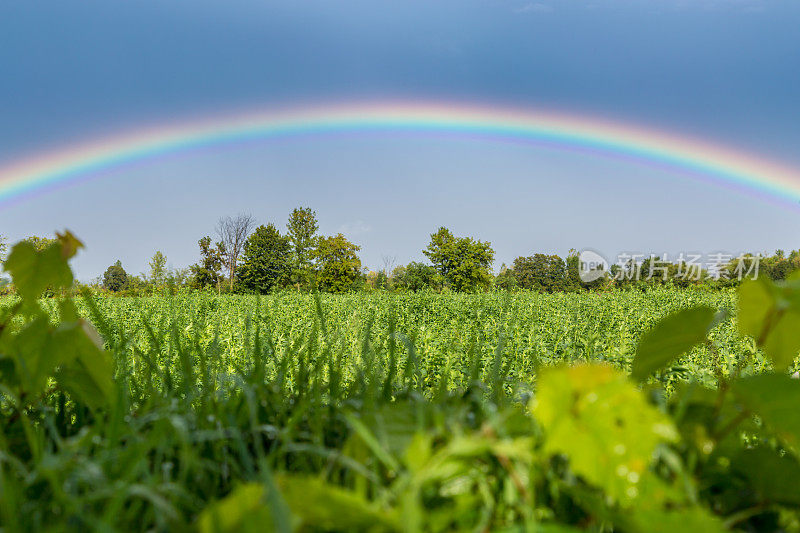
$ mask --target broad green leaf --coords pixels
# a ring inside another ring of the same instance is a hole
[[[776,285],[766,280],[750,280],[742,284],[739,291],[739,313],[738,322],[741,333],[752,336],[764,350],[777,370],[784,370],[790,366],[800,351],[800,299],[797,288],[792,284]]]
[[[103,350],[98,336],[93,327],[86,322],[82,320],[75,324],[74,335],[70,340],[70,344],[74,353],[74,357],[69,363],[62,366],[56,376],[57,382],[78,400],[94,409],[99,408],[110,403],[114,399],[113,388],[113,362],[109,353]]]
[[[792,311],[785,311],[770,330],[763,347],[765,352],[769,356],[777,370],[785,370],[791,365],[800,351],[800,313]]]
[[[62,245],[57,243],[50,246],[41,252],[37,251],[32,243],[23,241],[13,247],[4,265],[5,270],[12,274],[12,279],[18,292],[23,299],[34,300],[38,298],[47,287],[62,288],[71,287],[73,280],[73,276],[66,259],[62,254]]]
[[[24,326],[17,335],[7,337],[4,342],[4,348],[14,360],[21,386],[28,394],[38,394],[42,392],[48,380],[60,365],[69,365],[78,357],[87,340],[86,335],[79,323],[62,324],[57,328],[53,327],[46,317],[37,317]]]
[[[738,328],[741,333],[759,339],[763,332],[765,320],[775,306],[776,300],[772,286],[765,280],[759,279],[757,280],[747,280],[742,283],[738,291]]]
[[[796,380],[784,375],[774,374],[763,374],[738,380],[732,383],[732,389],[737,399],[745,409],[759,417],[765,425],[786,442],[796,447],[800,444],[800,387],[800,381]]]
[[[772,502],[795,507],[800,506],[800,464],[794,455],[788,454],[781,455],[778,451],[761,446],[751,449],[742,449],[737,456],[731,458],[731,469],[747,481],[747,490],[755,493],[754,498],[761,502]]]
[[[328,484],[317,478],[294,476],[276,476],[277,483],[286,502],[294,515],[301,519],[304,527],[315,529],[346,531],[396,531],[401,529],[395,516],[382,511],[356,493]]]
[[[704,306],[682,310],[663,319],[651,330],[644,334],[639,344],[632,366],[632,378],[639,381],[643,380],[653,373],[706,339],[709,329],[714,322],[716,311],[710,307]]]
[[[656,447],[660,442],[677,440],[677,432],[668,418],[648,403],[643,395],[625,375],[604,364],[587,364],[567,368],[563,367],[542,370],[537,393],[531,404],[533,412],[545,430],[544,451],[551,454],[563,453],[568,456],[572,470],[594,485],[601,486],[612,499],[627,503],[639,495],[638,483],[646,473]]]
[[[240,486],[225,498],[208,506],[203,510],[198,519],[198,528],[201,533],[233,533],[238,532],[255,533],[272,530],[269,526],[273,521],[269,508],[264,501],[265,490],[261,484],[251,483]]]

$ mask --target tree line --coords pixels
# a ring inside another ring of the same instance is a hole
[[[358,254],[361,248],[340,233],[330,236],[320,235],[316,213],[308,207],[298,207],[291,211],[283,233],[272,223],[258,225],[251,215],[243,214],[219,219],[213,237],[207,234],[198,240],[199,260],[188,268],[168,269],[166,256],[160,251],[155,252],[149,263],[149,272],[138,275],[128,274],[119,260],[109,266],[102,277],[89,284],[90,289],[124,295],[146,295],[165,290],[202,290],[220,293],[266,293],[282,290],[319,291],[335,293],[368,290],[408,292],[433,291],[477,292],[491,290],[531,290],[541,292],[572,292],[621,288],[644,288],[657,285],[689,287],[719,288],[738,284],[737,269],[742,266],[733,259],[722,265],[716,275],[697,265],[663,262],[657,257],[613,267],[591,283],[581,281],[579,255],[574,249],[564,258],[557,255],[540,253],[517,257],[510,266],[502,265],[496,275],[492,270],[495,254],[490,242],[455,235],[447,228],[441,227],[431,235],[427,246],[422,252],[428,261],[395,266],[393,258],[384,258],[383,268],[374,272],[364,268]],[[786,279],[800,269],[800,249],[789,253],[779,250],[760,259],[759,275],[775,280]],[[46,249],[55,240],[34,236],[27,239],[38,249]],[[5,240],[0,237],[0,261],[5,248]],[[14,288],[6,286],[2,292],[11,292]]]

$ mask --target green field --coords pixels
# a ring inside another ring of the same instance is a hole
[[[750,282],[737,292],[664,289],[564,294],[523,292],[314,295],[292,292],[263,296],[219,296],[207,293],[141,298],[100,297],[87,293],[75,300],[33,298],[45,282],[32,276],[19,284],[20,296],[1,300],[4,329],[0,338],[1,429],[0,438],[0,517],[4,531],[54,530],[136,531],[649,531],[800,528],[799,418],[795,413],[800,391],[787,372],[793,369],[797,287]],[[761,332],[756,341],[738,331]]]
[[[737,363],[743,354],[754,354],[748,342],[739,337],[734,325],[735,293],[656,289],[647,291],[564,294],[515,293],[461,294],[412,293],[403,295],[381,293],[319,296],[320,314],[312,294],[286,293],[269,296],[226,296],[204,295],[140,298],[100,298],[96,300],[104,316],[129,343],[125,354],[135,357],[134,347],[149,351],[155,346],[145,327],[145,322],[161,333],[173,327],[180,333],[179,341],[187,345],[213,346],[215,360],[225,368],[244,368],[252,364],[253,336],[257,327],[264,339],[269,339],[279,352],[294,354],[299,346],[328,346],[342,357],[345,382],[353,380],[364,362],[364,341],[376,367],[387,368],[389,327],[397,333],[397,363],[404,367],[408,345],[414,346],[424,381],[420,386],[438,386],[443,376],[449,389],[467,386],[472,369],[477,365],[484,380],[502,338],[501,357],[510,382],[533,383],[536,365],[602,360],[627,371],[641,333],[672,311],[703,304],[730,312],[712,336],[729,364]],[[711,378],[708,350],[701,346],[681,362],[696,378]],[[153,355],[162,365],[176,358],[174,339],[164,333]],[[323,322],[327,331],[324,335],[320,327]]]

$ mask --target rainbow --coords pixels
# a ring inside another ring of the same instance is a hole
[[[0,203],[6,203],[57,186],[74,182],[126,164],[173,153],[199,149],[220,144],[305,135],[327,135],[351,132],[382,132],[441,133],[540,144],[628,159],[646,164],[677,169],[700,179],[758,194],[796,206],[800,201],[800,172],[786,166],[704,141],[620,123],[564,113],[520,109],[437,103],[429,104],[389,102],[353,105],[342,104],[319,107],[266,111],[163,126],[91,142],[13,162],[0,168]]]

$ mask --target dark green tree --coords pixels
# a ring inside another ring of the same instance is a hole
[[[418,262],[412,262],[405,266],[399,266],[393,270],[391,280],[391,285],[393,289],[416,292],[427,289],[438,290],[442,288],[444,281],[442,277],[433,266]]]
[[[507,267],[504,262],[501,267],[499,274],[494,278],[494,284],[496,288],[504,290],[512,290],[519,287],[514,270]]]
[[[218,242],[213,247],[211,237],[207,236],[198,241],[201,254],[201,260],[190,267],[195,287],[202,288],[209,286],[216,286],[219,292],[223,277],[221,270],[224,264],[224,258],[226,257],[224,244]]]
[[[538,253],[527,257],[518,257],[514,260],[512,269],[514,277],[519,288],[544,292],[556,292],[566,290],[567,286],[567,266],[564,260],[557,255],[550,255]]]
[[[315,212],[309,208],[295,208],[290,215],[287,225],[288,237],[290,241],[292,254],[291,259],[292,268],[291,275],[291,282],[299,287],[309,288],[312,284],[314,269],[314,249],[316,245],[318,226]]]
[[[361,276],[361,262],[357,254],[361,247],[351,243],[340,233],[335,236],[319,238],[313,256],[317,266],[316,280],[319,290],[331,292],[345,292],[351,289]]]
[[[291,244],[288,236],[282,236],[272,223],[266,226],[259,226],[250,236],[244,244],[243,260],[237,274],[237,279],[240,287],[245,290],[262,293],[284,286],[288,283],[291,271]]]
[[[457,238],[446,227],[441,227],[437,232],[431,235],[431,241],[428,246],[423,252],[430,260],[452,290],[459,291],[473,291],[488,288],[492,281],[490,267],[494,257],[494,252],[489,242],[483,242],[467,237]]]
[[[128,275],[122,266],[121,261],[118,260],[105,271],[103,278],[103,286],[104,288],[113,292],[118,292],[126,289],[128,282]]]

